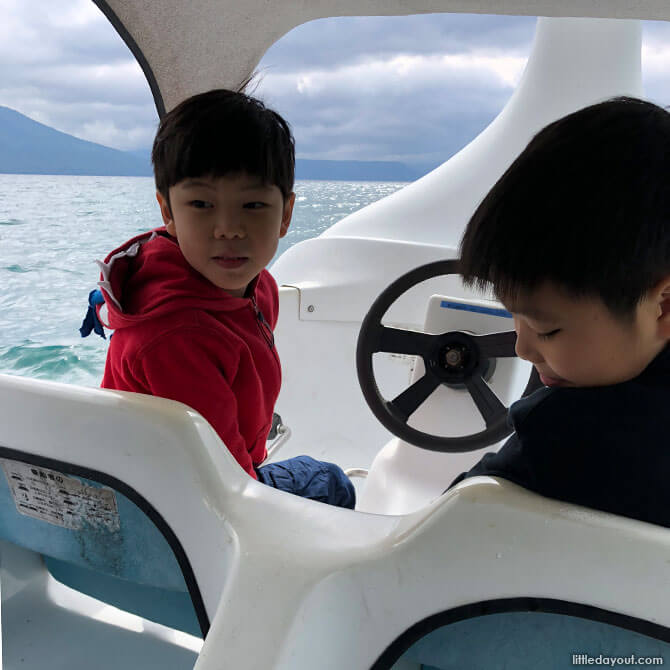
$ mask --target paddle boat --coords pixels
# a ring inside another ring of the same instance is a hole
[[[465,12],[539,15],[533,48],[518,88],[498,117],[468,146],[430,174],[286,251],[271,268],[280,286],[280,320],[275,334],[284,369],[276,440],[284,442],[275,458],[305,453],[337,462],[357,475],[358,503],[354,512],[288,495],[253,481],[239,467],[208,423],[189,407],[159,398],[0,375],[0,611],[2,667],[10,670],[156,668],[168,670],[411,670],[568,668],[577,665],[659,665],[670,656],[670,536],[665,528],[545,498],[499,478],[473,477],[446,491],[453,478],[506,438],[505,408],[538,386],[529,364],[515,357],[511,316],[491,297],[464,289],[458,274],[457,245],[464,226],[481,198],[536,131],[553,119],[595,101],[622,94],[641,95],[641,19],[670,19],[670,5],[656,0],[524,0],[324,0],[315,4],[278,0],[94,0],[141,63],[160,114],[191,94],[245,80],[274,41],[300,23],[327,16]]]

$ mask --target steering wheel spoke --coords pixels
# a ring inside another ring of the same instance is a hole
[[[516,353],[515,348],[517,336],[515,331],[505,331],[507,332],[494,333],[483,335],[472,335],[479,347],[481,354],[484,358],[490,358],[515,357]]]
[[[414,331],[407,330],[389,327],[381,326],[379,332],[379,336],[376,351],[382,352],[403,354],[425,356],[432,350],[436,336]]]
[[[439,385],[440,381],[431,375],[426,373],[418,380],[389,403],[397,414],[401,415],[405,422],[432,393]]]
[[[488,428],[507,414],[507,409],[487,383],[480,375],[474,375],[465,381],[466,386],[474,402],[483,418]]]

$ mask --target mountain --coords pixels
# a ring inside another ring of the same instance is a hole
[[[37,122],[9,108],[0,106],[0,173],[88,175],[111,176],[151,176],[150,149],[142,149],[126,152],[83,140],[59,131]],[[296,159],[296,179],[363,181],[413,181],[423,174],[424,170],[412,168],[400,162]]]
[[[0,106],[0,173],[89,175],[112,176],[151,176],[151,166],[140,157],[98,144],[82,140],[39,123],[9,108]]]

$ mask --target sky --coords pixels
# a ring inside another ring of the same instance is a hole
[[[531,46],[535,24],[534,17],[462,15],[443,14],[406,17],[352,17],[318,20],[297,27],[269,49],[259,66],[260,75],[255,93],[287,119],[294,131],[299,158],[366,160],[395,160],[422,167],[438,165],[469,142],[495,117],[509,98],[522,73]],[[14,109],[38,121],[81,138],[124,150],[149,149],[156,129],[157,116],[148,84],[129,50],[91,0],[1,0],[0,5],[0,104]],[[647,96],[660,104],[670,105],[670,23],[643,22],[643,79]]]

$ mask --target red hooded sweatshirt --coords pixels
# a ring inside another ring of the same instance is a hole
[[[161,228],[134,238],[111,253],[100,265],[102,272],[101,288],[106,302],[99,314],[102,322],[115,331],[110,341],[102,387],[142,393],[180,401],[199,412],[213,427],[241,466],[256,479],[254,468],[266,458],[266,442],[281,381],[281,369],[272,334],[278,315],[278,290],[274,280],[265,269],[252,282],[244,298],[234,297],[210,282],[187,263],[176,241]]]

